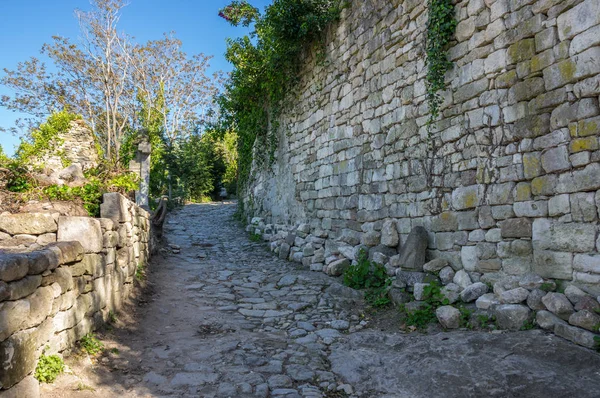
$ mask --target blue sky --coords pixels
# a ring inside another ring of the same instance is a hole
[[[129,0],[129,5],[124,8],[119,29],[133,36],[137,42],[145,42],[151,39],[160,39],[163,32],[175,31],[178,38],[182,40],[184,49],[189,54],[203,53],[214,57],[211,63],[211,69],[228,71],[232,69],[224,58],[226,46],[225,39],[245,34],[244,29],[232,27],[217,15],[219,10],[228,4],[231,0]],[[1,0],[2,27],[0,34],[0,69],[15,69],[18,62],[27,60],[31,56],[41,57],[39,52],[43,44],[50,41],[53,34],[75,39],[79,36],[78,25],[73,12],[77,8],[87,11],[90,7],[89,0]],[[6,133],[0,133],[0,143],[7,154],[12,154],[18,142],[18,138]],[[18,115],[0,107],[0,127],[11,127]],[[263,11],[265,6],[271,3],[271,0],[249,0],[251,4]],[[5,88],[0,87],[0,94],[8,93]]]

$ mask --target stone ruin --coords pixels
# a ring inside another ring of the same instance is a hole
[[[70,122],[70,128],[65,132],[61,132],[57,135],[57,139],[51,144],[51,151],[32,160],[31,166],[43,170],[43,174],[35,176],[41,181],[50,184],[56,184],[61,185],[65,184],[74,185],[81,184],[84,180],[83,171],[93,168],[98,166],[100,160],[96,144],[96,140],[93,133],[83,120],[75,120]],[[69,162],[69,167],[64,167],[63,161]]]

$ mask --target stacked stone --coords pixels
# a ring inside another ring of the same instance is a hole
[[[392,275],[404,265],[403,247],[412,229],[423,226],[427,235],[427,259],[446,259],[455,272],[462,270],[475,282],[487,275],[496,278],[534,273],[543,278],[564,281],[594,295],[600,294],[600,243],[598,222],[600,214],[600,40],[600,3],[595,0],[521,0],[462,0],[455,5],[458,24],[455,43],[449,51],[455,67],[447,76],[448,88],[443,94],[442,119],[427,133],[428,108],[426,100],[424,44],[427,15],[427,3],[410,0],[357,2],[345,10],[327,45],[327,63],[318,63],[313,53],[308,57],[294,101],[283,112],[276,165],[270,170],[254,169],[255,179],[244,194],[264,228],[252,227],[263,233],[279,256],[301,262],[316,270],[339,271],[338,261],[353,262],[360,248],[367,248],[371,258],[385,264]]]
[[[136,268],[147,263],[149,252],[149,214],[119,194],[111,193],[105,195],[101,214],[106,218],[95,219],[87,217],[68,217],[44,213],[4,215],[1,219],[0,228],[6,230],[7,226],[32,233],[53,234],[57,241],[37,250],[22,252],[0,252],[0,392],[7,390],[14,396],[36,397],[37,393],[37,382],[31,375],[43,350],[51,354],[71,349],[75,342],[107,320],[111,311],[117,311],[132,291]]]
[[[50,143],[51,151],[47,154],[42,155],[39,159],[33,159],[31,164],[39,167],[57,171],[64,169],[63,160],[67,160],[70,164],[78,164],[84,170],[95,167],[99,164],[99,157],[95,139],[93,132],[88,128],[83,120],[75,120],[70,122],[69,129],[65,132],[59,132],[55,142]]]
[[[60,213],[27,213],[11,214],[7,212],[0,215],[0,249],[34,250],[39,249],[48,244],[57,241],[58,220]]]

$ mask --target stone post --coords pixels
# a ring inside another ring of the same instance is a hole
[[[150,171],[151,145],[146,140],[138,144],[138,149],[135,158],[130,161],[129,169],[140,177],[140,186],[138,190],[136,190],[136,204],[147,209],[149,205],[149,189]]]
[[[148,208],[149,204],[149,192],[150,170],[151,148],[151,144],[147,142],[143,142],[138,145],[138,156],[140,164],[140,188],[136,197],[136,202],[139,206],[143,207]]]

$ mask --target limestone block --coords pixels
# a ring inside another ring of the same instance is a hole
[[[573,267],[576,271],[591,273],[600,274],[600,255],[577,254],[574,256]]]
[[[460,293],[460,297],[463,302],[467,303],[472,302],[476,300],[483,295],[487,293],[489,289],[487,285],[481,282],[477,282],[468,286]]]
[[[27,376],[22,380],[18,383],[6,391],[1,391],[2,398],[21,398],[25,397],[30,398],[40,398],[39,383],[33,376]]]
[[[39,235],[58,231],[57,230],[57,224],[54,216],[50,213],[21,213],[17,214],[5,214],[0,217],[0,230],[12,235],[23,234]]]
[[[26,254],[20,254],[0,253],[0,280],[8,282],[20,279],[24,277],[28,274],[29,268],[29,260]]]
[[[386,220],[383,224],[381,232],[381,244],[390,247],[394,247],[398,246],[399,241],[399,237],[395,220]]]
[[[575,343],[591,349],[595,348],[597,344],[594,338],[598,335],[583,329],[563,323],[557,323],[554,329],[554,333],[559,336],[571,341]]]
[[[549,330],[554,331],[556,324],[564,324],[566,322],[559,318],[555,315],[548,311],[542,310],[537,312],[536,317],[536,322],[541,328]]]
[[[499,223],[500,224],[501,236],[504,238],[511,238],[532,237],[532,225],[531,221],[527,218],[514,218],[505,220]]]
[[[532,233],[534,249],[563,251],[572,252],[588,252],[594,250],[597,227],[593,224],[579,223],[562,223],[547,219],[536,219],[533,224]]]
[[[71,267],[59,267],[52,272],[48,275],[43,276],[42,281],[42,286],[49,286],[56,283],[60,286],[62,292],[64,293],[74,288],[73,280],[73,276],[71,272]]]
[[[129,208],[128,200],[125,197],[118,193],[105,193],[103,196],[103,202],[100,209],[102,218],[111,219],[115,224],[132,221],[132,217]]]
[[[558,42],[557,30],[556,27],[550,27],[540,32],[535,35],[535,43],[536,51],[539,52],[554,47]]]
[[[59,223],[57,238],[60,241],[76,241],[80,243],[84,249],[85,253],[96,253],[101,251],[103,247],[103,240],[101,226],[99,221],[95,219],[86,217],[68,217],[60,216],[58,225]]]
[[[568,194],[564,194],[562,195],[558,195],[551,198],[548,203],[548,211],[550,216],[559,216],[570,213],[570,199]]]
[[[546,89],[551,90],[600,73],[600,66],[596,61],[600,56],[600,46],[596,46],[588,49],[579,54],[544,69],[543,73]]]
[[[479,205],[483,196],[483,186],[479,185],[473,185],[465,187],[459,187],[455,189],[452,193],[452,204],[455,209],[460,210],[473,208]]]
[[[76,241],[71,241],[67,242],[59,242],[53,243],[47,246],[47,249],[60,252],[60,257],[59,264],[69,264],[74,262],[79,261],[83,258],[84,248],[80,242]]]
[[[582,3],[560,15],[557,19],[557,23],[559,38],[562,41],[571,38],[595,25],[600,24],[600,4],[595,0],[585,0]]]
[[[561,319],[568,320],[570,316],[575,312],[571,303],[563,293],[548,292],[542,299],[542,301],[549,311],[561,318]]]
[[[522,287],[518,287],[518,288],[507,290],[500,294],[500,302],[506,304],[519,304],[527,300],[529,295],[529,291]]]
[[[595,200],[595,194],[591,192],[587,193],[580,193],[570,194],[571,212],[573,221],[580,222],[591,222],[597,220],[598,211],[596,207]]]
[[[567,170],[572,167],[569,161],[569,152],[566,146],[561,146],[549,149],[543,152],[541,158],[541,163],[544,170],[548,173]]]
[[[42,279],[42,275],[31,275],[17,281],[10,282],[8,285],[9,295],[10,293],[9,300],[16,300],[27,296],[31,294],[40,286]]]
[[[31,309],[29,300],[20,300],[16,301],[12,301],[3,303],[0,303],[0,341],[4,340],[16,331],[23,329],[22,325],[27,321]]]
[[[35,369],[37,357],[36,353],[38,346],[35,340],[36,334],[32,331],[23,331],[13,334],[12,336],[0,343],[0,386],[3,388],[9,388],[21,381]]]

